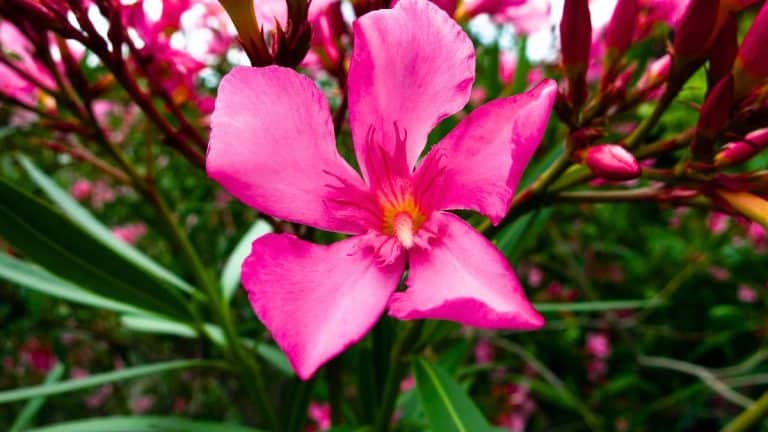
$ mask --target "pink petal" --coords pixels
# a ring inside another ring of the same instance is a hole
[[[519,181],[529,161],[542,139],[557,92],[556,82],[549,80],[522,94],[490,102],[473,111],[465,118],[440,142],[431,150],[417,171],[417,182],[430,182],[434,172],[442,171],[438,187],[432,188],[434,209],[471,209],[487,215],[494,223],[498,223],[506,214]]]
[[[219,87],[215,109],[211,119],[212,127],[206,163],[208,175],[223,185],[231,194],[260,211],[285,220],[313,226],[325,230],[353,233],[364,231],[354,219],[336,217],[331,205],[345,189],[364,187],[358,174],[338,155],[327,100],[312,81],[290,69],[274,66],[262,68],[236,67],[224,77]]]
[[[354,22],[354,46],[349,75],[349,98],[350,120],[357,157],[364,173],[368,145],[381,145],[388,153],[393,153],[396,140],[395,124],[407,133],[407,157],[411,168],[422,151],[430,131],[438,122],[458,111],[468,102],[474,77],[474,49],[470,39],[457,23],[436,5],[428,1],[402,0],[393,9],[372,11]],[[375,132],[373,140],[367,139],[371,127]]]
[[[428,249],[414,247],[409,252],[409,263],[410,267],[406,291],[393,294],[389,304],[389,315],[399,319],[442,319],[483,328],[529,330],[540,328],[544,324],[544,320],[527,299],[514,273],[506,259],[489,241],[460,218],[450,213],[434,213],[428,223],[439,234]]]
[[[385,308],[388,299],[397,286],[404,268],[404,260],[401,256],[395,263],[383,266],[376,263],[371,248],[361,246],[361,238],[354,237],[326,246],[306,242],[290,235],[269,234],[254,241],[251,254],[243,263],[242,280],[254,312],[269,330],[277,343],[285,353],[301,379],[309,379],[318,368],[364,336],[375,323]]]

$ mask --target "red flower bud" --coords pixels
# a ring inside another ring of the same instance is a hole
[[[720,153],[715,156],[715,162],[716,166],[724,166],[736,164],[743,162],[751,158],[768,145],[768,128],[753,131],[746,135],[744,139],[740,141],[729,142]]]
[[[730,13],[713,44],[709,57],[709,68],[707,72],[708,81],[710,88],[720,81],[726,74],[730,73],[738,51],[738,21],[735,14]]]
[[[637,22],[638,8],[638,0],[618,0],[611,19],[606,28],[605,39],[606,45],[609,51],[612,50],[616,53],[611,55],[619,56],[623,55],[629,48],[632,42]]]
[[[587,96],[586,71],[589,60],[592,31],[590,13],[587,0],[565,0],[563,15],[560,24],[560,34],[562,63],[565,73],[568,78],[568,88],[567,95],[570,102],[575,106],[581,106],[585,101]]]
[[[691,0],[682,17],[679,25],[675,32],[674,49],[675,56],[680,58],[691,59],[698,58],[704,56],[707,52],[711,43],[712,36],[716,29],[719,10],[719,0]]]
[[[741,96],[745,95],[749,87],[757,84],[768,77],[768,55],[766,55],[766,48],[768,45],[768,3],[765,3],[751,25],[744,38],[740,49],[738,53],[736,70],[737,94]]]
[[[733,77],[729,74],[711,90],[704,102],[700,114],[696,129],[696,134],[691,145],[691,150],[696,160],[701,161],[710,161],[714,154],[714,141],[716,134],[720,132],[727,124],[731,116],[731,109],[734,99]]]
[[[609,180],[623,181],[635,179],[641,174],[641,169],[640,165],[634,156],[623,147],[616,144],[601,144],[587,150],[583,161],[595,176]]]

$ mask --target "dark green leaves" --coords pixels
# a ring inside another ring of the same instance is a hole
[[[145,310],[183,320],[190,320],[190,314],[179,291],[148,273],[134,262],[107,246],[100,240],[38,199],[10,184],[5,179],[0,179],[0,235],[28,258],[38,263],[54,274],[98,295]]]

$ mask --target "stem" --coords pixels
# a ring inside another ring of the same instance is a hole
[[[563,192],[555,196],[557,200],[565,202],[614,202],[651,200],[658,197],[661,188],[653,186],[648,187],[626,190],[594,191]]]
[[[722,429],[722,432],[739,432],[744,431],[755,425],[760,421],[765,419],[768,414],[768,391],[766,391],[759,399],[750,405]]]
[[[424,320],[418,320],[409,325],[405,332],[400,335],[393,348],[390,358],[390,368],[387,374],[380,406],[374,425],[373,432],[386,432],[389,428],[391,418],[395,407],[395,403],[399,392],[399,386],[407,368],[407,364],[405,358],[415,349],[421,335],[421,331],[424,324]]]

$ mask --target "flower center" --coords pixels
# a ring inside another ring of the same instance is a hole
[[[426,219],[424,212],[419,206],[411,195],[409,194],[393,202],[386,200],[381,200],[382,208],[382,233],[396,237],[400,242],[404,248],[408,249],[412,247],[414,243],[414,236]]]

